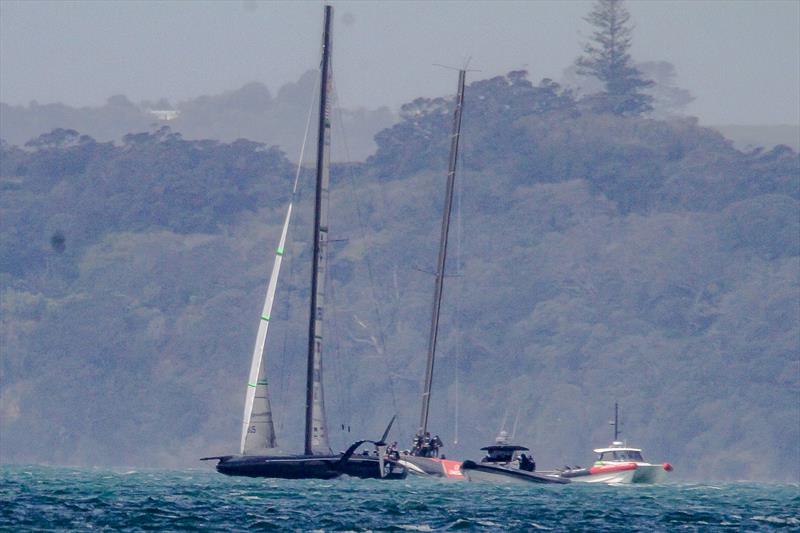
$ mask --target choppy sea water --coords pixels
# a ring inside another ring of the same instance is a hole
[[[226,477],[211,470],[120,470],[17,466],[1,466],[0,471],[0,529],[10,531],[49,530],[117,530],[130,531],[163,530],[179,531],[200,530],[226,531],[249,530],[458,531],[462,530],[499,531],[565,530],[572,531],[630,531],[800,530],[800,485],[743,483],[709,484],[669,484],[657,486],[600,486],[577,484],[562,486],[504,486],[414,478],[401,481],[341,479],[329,481],[285,481]]]

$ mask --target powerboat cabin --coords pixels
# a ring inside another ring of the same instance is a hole
[[[481,448],[481,450],[487,452],[480,462],[485,463],[490,463],[501,464],[510,463],[519,460],[522,453],[520,453],[529,451],[529,448],[523,446],[508,444],[496,444]]]
[[[595,449],[593,451],[598,454],[596,462],[602,464],[616,462],[630,462],[645,463],[641,453],[641,449],[635,448],[625,447],[622,442],[614,441],[610,447]]]

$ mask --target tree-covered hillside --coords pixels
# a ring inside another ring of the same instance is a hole
[[[523,71],[472,83],[467,87],[456,219],[453,227],[431,427],[444,438],[448,456],[474,458],[504,424],[533,449],[541,467],[587,463],[594,448],[610,441],[608,421],[614,401],[621,402],[624,437],[654,461],[671,461],[682,479],[799,479],[800,414],[800,263],[800,158],[788,147],[742,153],[718,133],[685,118],[666,121],[601,113],[550,80],[531,84]],[[280,151],[252,142],[188,141],[169,131],[128,135],[118,144],[100,142],[63,129],[41,137],[28,147],[1,146],[2,372],[0,450],[2,461],[113,464],[195,465],[196,457],[236,450],[246,374],[266,282],[293,175],[292,163]],[[363,164],[335,167],[331,203],[332,258],[326,353],[326,395],[331,433],[338,448],[359,437],[377,437],[394,411],[400,414],[394,438],[407,443],[415,429],[433,284],[429,273],[435,260],[453,100],[418,99],[403,107],[401,121],[376,136],[377,152]],[[297,450],[301,441],[310,215],[310,171],[305,174],[268,349],[280,445]]]

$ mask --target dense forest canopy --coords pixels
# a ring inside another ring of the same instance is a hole
[[[516,440],[531,445],[541,466],[587,463],[592,448],[610,441],[608,421],[615,400],[622,405],[623,436],[654,461],[673,461],[681,478],[798,480],[800,387],[798,281],[800,249],[800,158],[787,146],[741,152],[717,132],[684,117],[666,120],[601,113],[550,79],[533,84],[521,70],[472,83],[467,87],[456,219],[446,285],[431,423],[450,456],[469,458],[517,418]],[[195,465],[196,457],[236,449],[245,377],[260,305],[293,175],[293,165],[281,151],[256,142],[191,140],[165,128],[106,143],[67,128],[43,134],[24,146],[0,146],[0,274],[2,281],[2,390],[0,394],[0,452],[3,461],[85,464]],[[405,443],[415,430],[433,280],[428,274],[436,254],[453,99],[422,97],[404,106],[400,121],[376,135],[377,151],[365,163],[335,166],[331,204],[332,253],[326,377],[330,429],[336,446],[378,435],[394,411],[400,415],[393,438]],[[280,445],[290,451],[300,446],[310,219],[310,172],[306,172],[291,241],[268,351]]]

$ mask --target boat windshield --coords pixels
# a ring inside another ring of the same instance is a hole
[[[483,458],[483,462],[496,462],[503,463],[512,462],[517,452],[513,450],[501,449],[493,449],[495,450],[490,450],[488,454]]]
[[[639,451],[627,450],[620,450],[616,451],[609,451],[601,453],[598,458],[599,461],[623,461],[644,462],[643,457]]]

